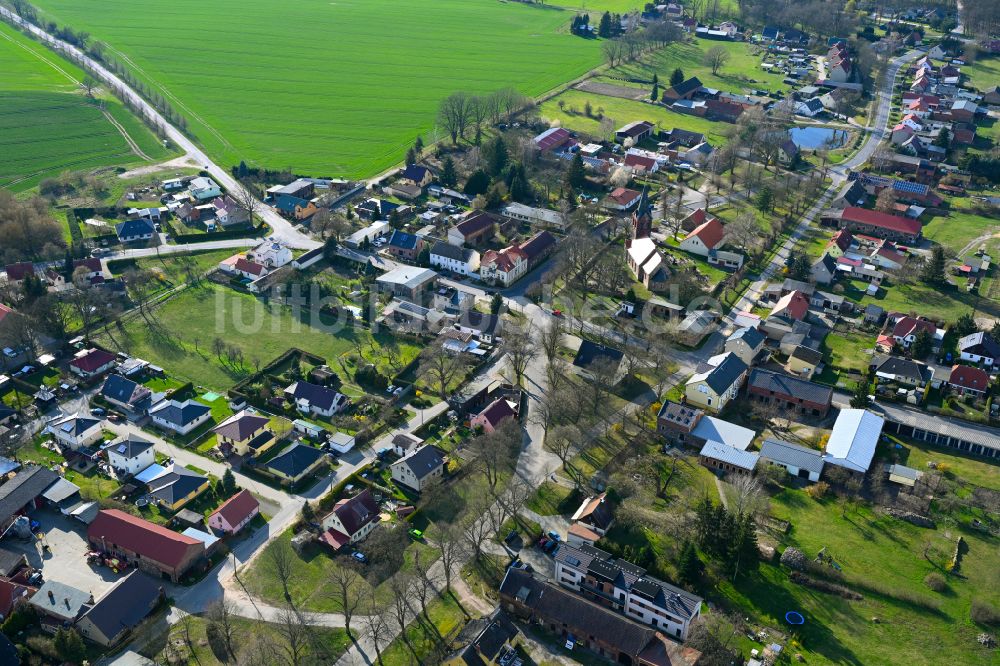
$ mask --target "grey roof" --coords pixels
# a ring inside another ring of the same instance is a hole
[[[722,419],[706,415],[702,416],[691,432],[694,437],[707,441],[712,441],[741,450],[747,450],[757,434],[754,431]]]
[[[754,388],[802,399],[814,403],[829,405],[832,400],[832,388],[782,373],[778,373],[758,368],[753,370],[748,381],[748,386]]]
[[[4,523],[29,502],[39,496],[53,483],[59,478],[55,472],[43,467],[34,466],[22,468],[12,479],[0,486],[0,522]]]
[[[886,471],[891,475],[898,476],[915,481],[919,479],[922,475],[921,471],[898,464],[886,464]]]
[[[45,582],[35,595],[30,599],[29,603],[37,608],[44,610],[47,614],[58,617],[66,621],[75,622],[78,616],[85,610],[85,606],[93,601],[90,593],[57,581],[50,580]]]
[[[153,447],[153,443],[133,433],[128,433],[121,441],[111,446],[108,452],[113,452],[126,458],[130,459],[138,456],[147,450]]]
[[[957,346],[960,351],[972,353],[981,356],[996,358],[1000,356],[1000,346],[989,333],[982,332],[978,332],[963,337],[959,339]]]
[[[280,472],[291,478],[299,476],[312,466],[325,455],[321,450],[297,442],[281,452],[266,464],[267,468]]]
[[[498,315],[489,314],[485,314],[475,310],[468,310],[462,314],[458,323],[460,326],[478,331],[481,334],[492,334],[496,329],[499,319]]]
[[[804,345],[798,345],[793,350],[790,356],[814,365],[819,364],[822,360],[822,352]]]
[[[150,494],[160,500],[172,505],[186,497],[199,488],[207,481],[207,477],[175,464],[171,470],[149,482]]]
[[[376,278],[376,282],[386,284],[397,284],[405,286],[407,288],[412,289],[436,278],[437,274],[433,270],[418,267],[403,265],[401,264],[392,270]]]
[[[894,356],[882,356],[874,359],[871,365],[875,368],[877,373],[886,374],[905,379],[914,383],[925,383],[933,378],[933,369],[926,364],[906,358]]]
[[[137,626],[143,621],[159,600],[161,589],[159,583],[140,571],[134,570],[119,581],[82,615],[97,627],[105,637],[113,639],[121,633]]]
[[[814,472],[818,474],[822,472],[823,466],[822,452],[781,440],[767,439],[761,446],[760,457],[771,461],[788,465]]]
[[[78,436],[83,434],[92,428],[92,427],[101,423],[100,419],[98,419],[79,414],[70,416],[54,421],[50,426],[50,428],[71,436]]]
[[[759,454],[755,452],[748,452],[714,441],[708,441],[702,448],[699,455],[705,457],[717,460],[748,470],[753,470],[755,467],[759,458]]]
[[[936,415],[932,415],[890,403],[881,403],[879,407],[886,420],[915,428],[944,437],[948,437],[955,440],[967,442],[971,445],[978,446],[994,450],[1000,450],[1000,434],[996,429],[966,421]],[[954,441],[949,445],[956,445]]]
[[[705,379],[706,383],[718,394],[725,393],[749,367],[736,355],[731,353],[727,353],[719,364],[709,371]]]
[[[611,363],[616,365],[620,364],[625,355],[618,349],[583,339],[572,364],[582,368],[587,368],[594,362],[599,359],[605,359]]]
[[[152,392],[144,386],[117,374],[113,374],[108,376],[101,390],[101,395],[110,400],[136,407],[140,406],[143,402],[149,400]]]
[[[465,261],[467,250],[459,246],[442,241],[437,241],[430,251],[430,256],[439,256],[451,259],[457,261]]]
[[[209,407],[200,403],[190,400],[181,403],[174,400],[167,400],[153,407],[150,411],[151,414],[155,413],[157,417],[175,425],[183,427],[193,422],[212,410]]]
[[[425,445],[418,448],[395,463],[397,465],[405,465],[410,468],[416,478],[421,479],[435,471],[444,464],[445,456],[445,452],[433,445]]]
[[[311,405],[321,410],[325,411],[331,409],[337,401],[338,392],[329,388],[302,381],[297,381],[285,389],[285,393],[291,396],[296,400],[306,400]]]
[[[740,328],[728,337],[727,342],[737,340],[743,340],[750,348],[755,349],[766,340],[766,336],[757,329],[749,327]]]

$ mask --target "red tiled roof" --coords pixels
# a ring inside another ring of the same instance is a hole
[[[30,596],[37,590],[35,588],[22,585],[6,580],[0,579],[0,612],[4,617],[8,617],[16,602],[20,599],[26,600]]]
[[[892,336],[896,338],[904,338],[911,334],[915,334],[921,330],[925,330],[932,335],[936,334],[937,326],[929,321],[915,318],[910,316],[904,316],[897,321],[893,328]]]
[[[701,225],[706,221],[707,215],[707,211],[703,208],[699,208],[690,213],[682,222],[686,224],[690,222],[697,226]]]
[[[22,280],[35,272],[34,264],[30,262],[22,262],[20,263],[8,264],[5,268],[8,280],[14,282]]]
[[[458,231],[466,238],[473,237],[486,231],[492,228],[496,220],[491,214],[481,211],[477,211],[472,213],[465,219],[457,224],[455,228]]]
[[[379,508],[370,490],[366,489],[354,497],[340,500],[334,507],[333,512],[350,535],[356,534],[371,522],[380,520]]]
[[[841,229],[832,236],[830,243],[835,245],[843,251],[846,251],[851,245],[853,241],[853,236],[849,230]]]
[[[323,543],[329,546],[332,550],[337,551],[350,543],[350,538],[341,532],[331,527],[319,535],[319,540]]]
[[[260,276],[259,275],[266,273],[266,268],[259,264],[251,261],[242,257],[234,263],[235,270]]]
[[[86,268],[90,272],[97,273],[103,271],[102,265],[100,259],[91,257],[92,258],[88,258],[75,260],[73,264],[74,269],[82,267]]]
[[[981,369],[965,365],[954,365],[951,372],[949,383],[955,386],[966,389],[970,389],[978,391],[986,391],[989,387],[989,377],[988,373]]]
[[[921,225],[919,221],[877,211],[854,207],[848,207],[843,210],[842,219],[851,222],[869,225],[893,231],[918,236],[921,231]]]
[[[713,217],[702,224],[691,232],[685,239],[693,237],[698,237],[709,250],[716,248],[723,241],[725,234],[723,225],[718,219]]]
[[[259,510],[259,502],[248,490],[244,489],[232,497],[219,507],[213,514],[220,514],[230,526],[235,526],[239,524],[252,514],[255,510]]]
[[[14,310],[0,302],[0,322],[3,322],[8,315],[13,314]]]
[[[805,294],[800,291],[796,290],[787,294],[776,303],[771,314],[785,314],[789,317],[796,320],[800,320],[804,318],[808,312],[809,306],[809,301]]]
[[[624,165],[630,167],[638,167],[648,171],[653,169],[656,164],[656,160],[641,155],[633,154],[628,154],[625,158]]]
[[[115,355],[100,349],[91,349],[85,354],[73,360],[70,364],[73,367],[77,368],[83,372],[95,372],[102,367],[115,360]]]
[[[120,547],[162,564],[173,567],[180,566],[192,548],[205,549],[202,542],[116,509],[100,510],[87,530],[88,539],[94,544],[106,543]]]
[[[609,197],[621,206],[628,206],[639,197],[642,196],[640,192],[630,189],[622,187],[619,187],[612,191]]]
[[[513,270],[517,262],[517,258],[521,257],[527,260],[527,257],[519,246],[515,245],[503,249],[498,252],[491,250],[486,253],[483,258],[481,263],[487,265],[495,265],[501,272],[509,272]]]

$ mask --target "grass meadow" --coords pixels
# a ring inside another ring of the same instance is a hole
[[[205,282],[189,287],[156,308],[153,317],[154,325],[150,326],[140,317],[134,317],[101,333],[97,338],[107,349],[127,352],[168,369],[173,377],[218,391],[229,389],[254,370],[255,362],[265,365],[294,346],[322,357],[339,373],[344,374],[336,359],[361,347],[367,359],[383,363],[378,350],[393,338],[389,333],[378,333],[372,343],[372,335],[367,329],[346,327],[328,330],[311,325],[306,311],[299,320],[290,308],[276,304],[265,304],[254,297],[214,283]],[[224,357],[220,358],[213,351],[213,342],[217,337],[244,352],[244,365],[235,367]],[[399,356],[405,364],[420,352],[413,344],[399,341]]]
[[[436,0],[432,2],[396,3],[385,0],[307,1],[297,4],[293,14],[273,3],[222,0],[209,4],[189,0],[165,3],[148,0],[106,0],[96,12],[93,4],[68,0],[44,0],[38,4],[45,17],[87,32],[110,45],[108,50],[163,94],[187,118],[189,131],[221,164],[249,163],[274,167],[294,167],[298,172],[355,177],[374,174],[400,161],[418,133],[432,139],[439,100],[458,90],[483,94],[510,85],[531,96],[545,92],[601,63],[600,42],[571,36],[567,30],[573,13],[556,8],[479,0]]]
[[[79,84],[84,75],[82,71],[5,24],[0,24],[0,156],[0,186],[16,191],[29,189],[45,178],[64,171],[140,162],[118,130],[108,121],[93,101],[87,98]],[[167,152],[152,133],[116,100],[106,99],[107,109],[146,153],[155,158],[165,156]]]

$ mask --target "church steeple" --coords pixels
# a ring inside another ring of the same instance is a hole
[[[652,207],[649,200],[646,186],[644,187],[636,207],[632,215],[632,239],[646,238],[651,235],[652,225]]]

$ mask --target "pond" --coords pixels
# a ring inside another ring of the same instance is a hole
[[[801,149],[815,149],[824,147],[835,148],[843,147],[847,142],[849,134],[846,130],[840,130],[822,127],[796,127],[788,131],[792,140]]]

